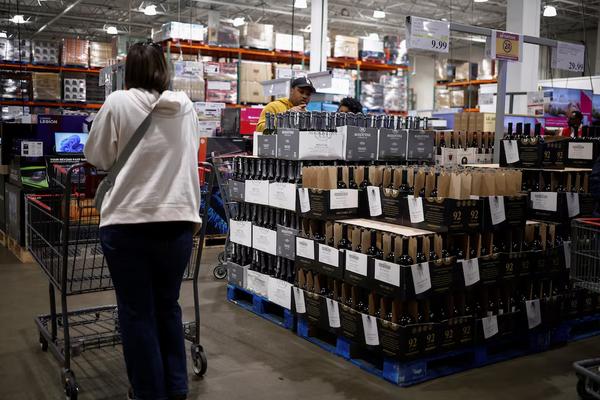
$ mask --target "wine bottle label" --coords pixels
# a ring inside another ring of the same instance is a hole
[[[491,220],[493,225],[498,225],[506,220],[506,215],[504,201],[504,196],[490,196],[489,199],[490,212]]]
[[[329,324],[330,328],[339,328],[341,327],[339,310],[339,306],[338,302],[328,298],[326,298],[326,302]]]
[[[244,197],[246,202],[264,205],[269,205],[269,180],[246,180],[245,183],[244,193]]]
[[[531,192],[530,196],[531,202],[531,206],[533,209],[553,212],[557,211],[557,192]]]
[[[465,286],[470,286],[480,281],[480,275],[478,259],[476,258],[466,260],[461,260],[462,264],[463,273],[465,284]]]
[[[368,256],[365,254],[354,252],[355,251],[346,250],[345,265],[346,270],[366,277],[368,269]]]
[[[496,315],[492,315],[484,318],[482,320],[483,334],[485,339],[487,339],[494,336],[499,333],[497,317]]]
[[[580,214],[579,193],[568,192],[566,193],[567,205],[569,219],[575,217]]]
[[[381,199],[380,188],[376,186],[368,186],[367,189],[368,200],[370,216],[373,217],[380,216],[383,212]]]
[[[230,240],[234,243],[249,247],[253,246],[252,245],[252,223],[249,221],[242,221],[230,220],[230,225],[229,230]]]
[[[297,287],[293,287],[293,293],[295,308],[296,313],[301,314],[307,313],[306,312],[306,305],[304,297],[304,291],[301,289]]]

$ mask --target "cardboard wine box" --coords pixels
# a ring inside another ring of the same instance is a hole
[[[480,230],[482,225],[481,205],[482,200],[471,199],[467,200],[457,200],[449,198],[423,198],[424,212],[424,222],[418,224],[420,228],[431,230],[438,232],[459,232]]]
[[[439,342],[438,337],[439,327],[439,323],[430,323],[416,324],[404,326],[380,319],[377,319],[378,324],[379,340],[381,344],[384,355],[404,360],[417,358],[419,356],[435,352],[439,347]]]
[[[500,275],[500,270],[502,263],[502,258],[500,253],[496,253],[486,256],[482,256],[478,258],[480,278],[480,281],[484,284],[492,284],[498,282]]]
[[[345,135],[340,132],[327,132],[299,131],[295,129],[280,129],[277,133],[277,157],[286,160],[341,160],[345,159]]]
[[[343,252],[342,252],[335,248],[321,243],[317,243],[316,262],[314,266],[314,271],[320,274],[336,279],[342,279],[344,275],[344,263],[345,261]]]
[[[247,288],[247,273],[250,266],[249,265],[243,266],[230,261],[226,263],[228,282],[233,284],[241,288]]]
[[[482,208],[481,213],[483,216],[482,222],[483,226],[482,230],[503,230],[507,228],[524,226],[526,222],[527,218],[528,199],[527,195],[520,195],[518,196],[502,196],[502,200],[498,198],[501,196],[496,196],[484,197],[481,202]],[[497,213],[492,217],[492,210],[497,211],[503,205],[504,220],[495,224],[495,219],[502,217]]]
[[[472,316],[463,316],[459,317],[455,317],[445,320],[440,323],[440,348],[445,351],[465,345],[469,345],[473,342],[474,326],[474,320]]]
[[[277,158],[277,139],[278,135],[265,135],[261,133],[254,136],[257,143],[257,157],[273,158]]]
[[[435,131],[409,130],[407,137],[407,160],[409,161],[435,163]]]
[[[546,169],[550,168],[561,169],[565,167],[569,138],[558,136],[549,136],[545,138],[545,142],[541,164],[541,167]]]
[[[340,326],[341,324],[340,332],[343,336],[352,341],[356,343],[364,343],[364,335],[362,325],[362,314],[350,307],[339,302]]]
[[[399,130],[383,129],[379,129],[378,154],[378,160],[404,162],[407,158],[407,151],[408,131],[403,129]]]
[[[567,157],[565,163],[565,167],[586,168],[592,168],[600,153],[600,143],[598,140],[580,139],[571,138],[568,142],[567,147]]]
[[[334,189],[330,190],[311,189],[307,190],[309,195],[310,209],[306,215],[313,218],[328,219],[355,218],[358,214],[358,190],[354,189]]]
[[[338,132],[342,133],[345,137],[346,149],[345,156],[345,160],[350,161],[356,161],[375,160],[377,157],[378,135],[378,130],[375,128],[370,128],[350,126],[344,126],[342,127],[338,127]]]
[[[245,189],[245,182],[241,181],[233,180],[231,180],[229,185],[230,191],[230,197],[232,201],[237,201],[242,202],[244,201]]]

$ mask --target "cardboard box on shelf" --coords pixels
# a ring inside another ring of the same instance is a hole
[[[185,92],[192,101],[203,101],[205,96],[205,84],[203,76],[203,63],[195,61],[177,61],[173,63],[173,69],[172,90]]]
[[[260,82],[272,79],[272,64],[263,62],[255,62],[243,61],[240,65],[240,81],[249,81]]]
[[[289,64],[274,64],[275,70],[275,79],[287,78],[288,79],[296,78],[304,76],[309,72],[303,68],[301,64],[296,64],[292,66]]]
[[[86,40],[72,39],[66,38],[68,39],[63,39],[62,54],[62,65],[71,66],[75,66],[88,67],[89,63],[89,42]]]
[[[359,51],[359,39],[355,37],[352,37],[340,35],[336,35],[334,45],[333,57],[352,58],[357,59]]]
[[[61,97],[61,86],[60,75],[56,73],[44,73],[36,72],[32,73],[33,91],[33,96],[34,100],[51,100],[60,101]]]
[[[252,81],[240,81],[240,97],[239,101],[242,103],[267,103],[270,101],[270,97],[264,95],[263,87],[260,82]]]
[[[153,41],[162,41],[172,39],[193,40],[191,41],[205,42],[207,29],[204,25],[178,22],[173,22],[164,23],[160,30],[156,31],[153,36]]]
[[[362,38],[361,41],[360,55],[362,60],[367,60],[384,61],[385,56],[384,49],[384,43],[382,40],[369,38]]]
[[[302,36],[298,35],[292,35],[280,33],[275,33],[275,50],[285,51],[304,52],[304,40]]]
[[[271,50],[273,50],[273,43],[274,39],[273,30],[273,25],[253,23],[247,23],[242,26],[240,33],[240,45],[252,48]]]
[[[113,47],[111,43],[99,42],[90,42],[89,53],[90,51],[90,67],[97,67],[101,68],[106,67],[109,63],[110,59],[114,58],[113,51]]]
[[[209,26],[208,31],[208,41],[209,45],[221,46],[225,47],[238,48],[240,43],[239,39],[240,35],[239,29],[225,25],[219,24],[219,26],[214,29]]]
[[[200,121],[199,122],[199,131],[200,135],[205,136],[216,136],[218,129],[220,129],[220,120],[202,120]]]
[[[256,126],[258,123],[259,118],[262,111],[263,107],[250,107],[240,110],[240,128],[239,130],[241,135],[252,135],[256,130]]]
[[[226,103],[233,104],[237,103],[237,81],[221,81],[207,80],[206,83],[206,101],[213,102],[221,102]]]
[[[32,47],[32,61],[34,64],[59,65],[59,43],[57,42],[41,40],[34,40]]]

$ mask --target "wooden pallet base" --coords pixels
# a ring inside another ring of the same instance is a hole
[[[226,235],[207,235],[204,240],[204,247],[207,248],[222,247],[225,245],[226,239]]]
[[[13,253],[18,260],[22,263],[30,263],[35,262],[30,252],[23,247],[19,245],[18,241],[9,236],[2,232],[2,236],[4,236],[5,245],[11,253]]]

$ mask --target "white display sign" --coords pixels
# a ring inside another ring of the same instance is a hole
[[[533,209],[553,212],[557,211],[557,202],[558,192],[531,192],[531,201]]]
[[[248,270],[247,273],[247,288],[251,291],[265,297],[269,296],[268,295],[268,288],[269,276],[256,271]]]
[[[368,264],[368,255],[348,250],[345,250],[345,268],[346,270],[363,276],[367,276]]]
[[[504,200],[504,196],[489,196],[490,213],[492,222],[493,225],[497,225],[505,221],[506,219]]]
[[[594,144],[589,142],[570,142],[568,145],[568,159],[589,160],[593,160],[593,150]]]
[[[462,260],[462,264],[465,286],[470,286],[480,281],[480,274],[478,260],[477,258],[466,260]]]
[[[272,255],[277,255],[276,247],[277,243],[277,231],[262,227],[256,226],[254,225],[252,228],[252,247],[257,250],[265,252]]]
[[[341,327],[338,302],[328,298],[326,298],[327,311],[328,315],[329,325],[332,328],[339,328]]]
[[[361,314],[362,318],[363,327],[363,331],[366,344],[372,346],[376,346],[380,345],[377,325],[377,321],[376,317],[365,314]]]
[[[449,53],[450,24],[444,21],[440,21],[412,16],[410,16],[410,24],[406,24],[407,28],[407,49],[416,49],[444,53]]]
[[[400,265],[398,264],[376,259],[374,262],[374,275],[375,279],[388,284],[398,287],[400,287]]]
[[[307,188],[300,188],[298,189],[300,205],[301,213],[306,213],[310,211],[309,189]]]
[[[512,164],[518,162],[520,159],[519,160],[518,142],[515,140],[503,140],[502,142],[504,147],[506,158],[507,165],[508,164]]]
[[[285,281],[273,277],[269,277],[268,286],[268,300],[286,309],[290,310],[291,308],[292,289],[293,285]]]
[[[482,317],[482,322],[484,338],[487,339],[497,334],[499,330],[498,327],[497,315],[494,315],[483,318]]]
[[[295,305],[295,309],[296,313],[301,314],[302,314],[306,313],[306,308],[304,295],[304,291],[301,289],[297,287],[292,287]]]
[[[432,285],[430,275],[429,265],[428,261],[423,263],[411,265],[411,270],[413,281],[414,286],[415,294],[419,294],[431,289]]]
[[[367,189],[368,200],[370,216],[373,217],[380,216],[382,213],[382,208],[380,191],[379,187],[375,186],[368,186]]]
[[[358,189],[331,189],[330,192],[330,209],[334,210],[337,209],[345,209],[358,208]]]
[[[568,214],[569,218],[572,218],[578,215],[579,215],[580,211],[579,198],[579,193],[567,192],[566,194],[567,204]]]
[[[229,229],[230,241],[247,247],[252,247],[252,223],[249,221],[244,221],[230,220]]]
[[[319,243],[318,248],[318,254],[319,262],[335,267],[339,267],[339,251],[332,247]]]
[[[244,201],[251,203],[259,204],[264,205],[269,205],[269,180],[246,180],[244,186],[245,188]]]
[[[563,42],[559,41],[553,50],[552,55],[552,68],[575,72],[584,72],[585,49],[585,45]]]
[[[420,223],[424,222],[425,218],[424,217],[423,200],[421,197],[417,197],[411,195],[407,196],[409,208],[409,212],[410,218],[411,223]]]
[[[296,255],[307,259],[314,260],[315,258],[315,252],[314,241],[312,240],[299,237],[296,237]]]
[[[539,298],[534,300],[525,301],[526,305],[526,309],[529,329],[532,329],[536,327],[541,324],[541,315],[540,302]]]
[[[292,183],[274,182],[270,183],[268,192],[269,194],[269,205],[273,207],[294,211],[296,210],[296,185]]]

